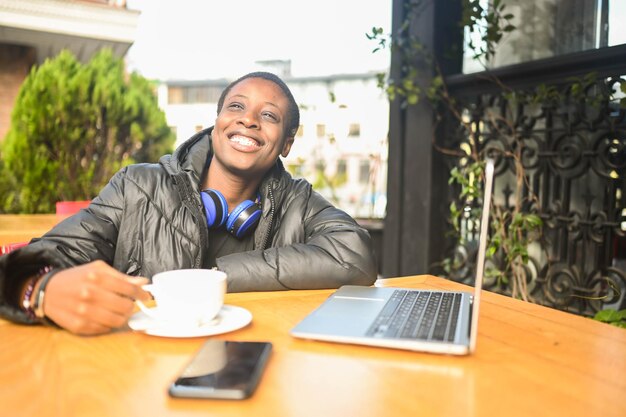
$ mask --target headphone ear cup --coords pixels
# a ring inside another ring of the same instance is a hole
[[[261,207],[256,203],[250,200],[246,200],[238,205],[228,217],[226,227],[229,232],[238,238],[241,238],[251,231],[255,229],[262,213]]]
[[[201,192],[201,196],[205,210],[205,214],[207,219],[207,224],[209,228],[215,229],[221,227],[226,223],[228,216],[228,205],[223,195],[219,191],[210,189]]]

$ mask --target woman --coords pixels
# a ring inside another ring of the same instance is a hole
[[[219,99],[215,126],[195,135],[170,155],[163,156],[157,164],[136,164],[120,170],[86,209],[67,219],[29,245],[0,258],[0,315],[13,321],[26,323],[51,322],[76,334],[101,334],[124,325],[134,310],[134,299],[147,297],[141,286],[149,281],[145,278],[163,270],[216,267],[228,273],[228,292],[266,290],[335,288],[345,284],[371,285],[377,277],[370,237],[350,216],[329,204],[305,180],[290,178],[278,157],[287,157],[299,124],[299,110],[291,92],[281,79],[270,73],[249,73],[230,84]]]

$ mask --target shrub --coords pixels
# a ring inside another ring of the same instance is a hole
[[[12,115],[11,127],[1,147],[0,179],[0,212],[39,213],[53,212],[56,201],[92,199],[116,171],[128,164],[138,162],[155,162],[160,155],[171,151],[175,138],[166,123],[164,114],[158,107],[154,89],[148,80],[137,74],[125,74],[123,60],[114,57],[110,50],[103,49],[84,65],[77,61],[70,51],[63,51],[57,57],[47,60],[39,67],[33,68],[20,89]]]

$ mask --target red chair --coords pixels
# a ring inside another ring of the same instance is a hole
[[[77,213],[80,209],[88,207],[92,200],[85,200],[83,201],[62,201],[56,203],[56,215],[71,215]]]
[[[13,243],[4,245],[0,245],[0,255],[3,255],[21,247],[28,245],[28,242],[22,242],[20,243]]]

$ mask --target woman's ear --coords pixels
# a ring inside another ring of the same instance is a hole
[[[281,154],[282,157],[287,157],[294,142],[294,137],[293,135],[285,137],[285,141]]]

